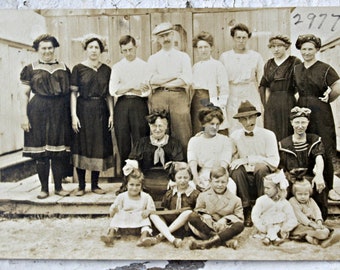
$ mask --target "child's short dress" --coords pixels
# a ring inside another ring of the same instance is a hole
[[[142,218],[142,212],[145,210],[155,211],[155,205],[153,200],[150,195],[144,192],[141,192],[139,199],[135,200],[130,198],[127,191],[120,194],[116,197],[115,202],[111,205],[110,210],[117,207],[118,211],[114,216],[111,221],[110,226],[112,228],[138,228],[147,226],[151,226],[151,223],[148,217],[146,218]]]
[[[172,189],[167,191],[162,200],[161,206],[165,208],[165,209],[172,210],[184,208],[189,207],[194,210],[196,204],[197,198],[200,193],[199,191],[194,189],[190,186],[189,186],[186,191],[180,194],[180,205],[178,205],[179,201],[178,200],[178,192],[177,187],[173,187]],[[166,221],[168,225],[169,224],[171,223],[180,215],[178,214],[167,214],[162,216]]]
[[[256,200],[256,204],[253,208],[251,217],[255,227],[262,233],[267,233],[267,226],[274,225],[280,225],[281,230],[288,232],[295,228],[297,224],[297,221],[293,209],[289,203],[286,199],[275,201],[270,198],[266,195],[263,195]]]

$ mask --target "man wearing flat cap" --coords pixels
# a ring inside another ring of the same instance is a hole
[[[152,33],[157,38],[157,42],[162,46],[161,50],[149,57],[148,62],[151,75],[149,82],[153,90],[152,94],[149,99],[150,110],[159,109],[164,109],[168,111],[170,116],[170,131],[172,136],[179,140],[185,149],[192,134],[190,111],[190,101],[188,93],[188,87],[192,81],[192,70],[190,57],[186,53],[179,51],[174,48],[174,38],[173,25],[168,22],[163,22],[156,26]]]
[[[237,195],[241,198],[245,217],[245,226],[251,226],[252,224],[250,215],[251,213],[251,200],[254,200],[264,194],[263,177],[273,172],[279,166],[279,156],[276,137],[272,131],[256,126],[257,117],[261,115],[261,114],[248,100],[241,103],[238,109],[238,113],[233,116],[233,118],[238,120],[244,128],[234,131],[231,135],[231,139],[233,143],[234,151],[231,166],[231,177],[235,182],[237,186]]]

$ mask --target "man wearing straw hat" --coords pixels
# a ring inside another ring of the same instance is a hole
[[[240,104],[237,114],[232,117],[238,120],[244,128],[234,131],[231,135],[234,148],[233,159],[231,163],[231,177],[235,182],[237,186],[237,195],[241,198],[245,217],[245,226],[251,226],[252,224],[250,216],[251,212],[251,200],[253,200],[264,194],[263,180],[264,176],[268,175],[276,169],[279,163],[279,156],[276,137],[272,131],[256,126],[257,117],[262,114],[247,100]]]
[[[168,111],[170,116],[170,131],[172,136],[179,140],[185,149],[192,134],[190,111],[190,101],[188,93],[188,87],[192,81],[192,70],[190,58],[186,53],[179,51],[174,48],[174,38],[173,25],[168,22],[163,22],[156,26],[151,33],[157,38],[157,42],[162,46],[161,50],[149,57],[148,62],[151,75],[149,82],[153,90],[153,92],[149,99],[150,109],[164,109]]]

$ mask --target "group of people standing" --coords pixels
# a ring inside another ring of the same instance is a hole
[[[55,37],[47,34],[39,36],[32,45],[39,55],[39,60],[24,67],[20,75],[22,91],[22,127],[25,132],[24,155],[35,159],[42,190],[37,197],[41,199],[49,196],[48,184],[49,170],[51,165],[55,186],[55,194],[66,197],[70,193],[62,188],[61,182],[70,159],[77,172],[79,183],[78,196],[85,195],[85,171],[91,170],[91,191],[100,194],[106,193],[98,185],[99,173],[113,166],[113,149],[111,133],[114,127],[115,134],[125,180],[120,191],[136,205],[136,196],[142,196],[148,207],[141,220],[149,217],[162,233],[158,240],[165,237],[177,246],[178,242],[159,219],[150,213],[155,210],[150,198],[141,192],[141,178],[144,189],[154,199],[161,199],[169,188],[169,197],[177,194],[190,196],[194,190],[202,192],[197,202],[195,213],[204,216],[199,218],[183,211],[192,231],[204,239],[214,231],[218,237],[207,244],[194,243],[193,248],[204,248],[222,240],[226,241],[242,231],[244,226],[252,226],[252,208],[256,199],[268,193],[263,179],[282,168],[291,184],[308,179],[314,188],[313,196],[321,210],[323,219],[327,218],[327,205],[328,191],[332,189],[334,172],[332,161],[336,152],[336,143],[334,121],[329,103],[340,95],[340,80],[335,70],[327,64],[317,60],[316,55],[321,46],[321,40],[313,35],[301,35],[296,42],[296,48],[300,50],[304,62],[287,54],[291,42],[287,36],[277,35],[270,38],[268,46],[275,56],[264,65],[260,54],[247,48],[247,42],[252,34],[245,24],[236,24],[230,31],[233,41],[233,49],[223,53],[218,61],[211,57],[214,44],[212,34],[203,31],[194,38],[193,43],[200,59],[192,68],[189,55],[174,48],[174,32],[172,23],[165,22],[157,25],[152,32],[161,46],[161,50],[150,56],[147,63],[136,56],[137,44],[133,36],[125,35],[119,41],[120,49],[124,58],[110,68],[99,59],[106,46],[105,39],[92,33],[84,37],[82,43],[88,58],[73,67],[72,72],[61,62],[55,60],[54,53],[59,44]],[[187,162],[188,179],[193,181],[181,188],[175,177],[169,179],[165,169],[169,162]],[[147,245],[157,240],[148,238],[150,231],[143,222],[143,237],[140,244]],[[227,194],[220,210],[209,203],[210,197],[217,201]],[[104,237],[102,241],[111,244],[115,230],[111,230],[109,239]],[[113,217],[118,210],[119,199],[111,209]],[[221,211],[212,218],[203,215],[212,215],[215,210]],[[233,201],[232,209],[228,208],[227,201]],[[202,226],[200,220],[205,220],[206,227]],[[181,219],[179,223],[183,225],[187,220]],[[132,173],[133,182],[128,177]],[[271,242],[277,238],[269,237]]]

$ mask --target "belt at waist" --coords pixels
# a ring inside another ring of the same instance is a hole
[[[96,97],[98,96],[90,97],[86,97],[86,98],[81,96],[78,98],[80,98],[84,100],[95,100],[106,99],[103,97]]]
[[[174,87],[170,88],[166,87],[159,87],[154,90],[167,91],[171,91],[176,92],[185,91],[185,88],[181,87]]]
[[[142,97],[135,95],[124,95],[122,96],[121,96],[117,99],[143,99],[146,97]]]

